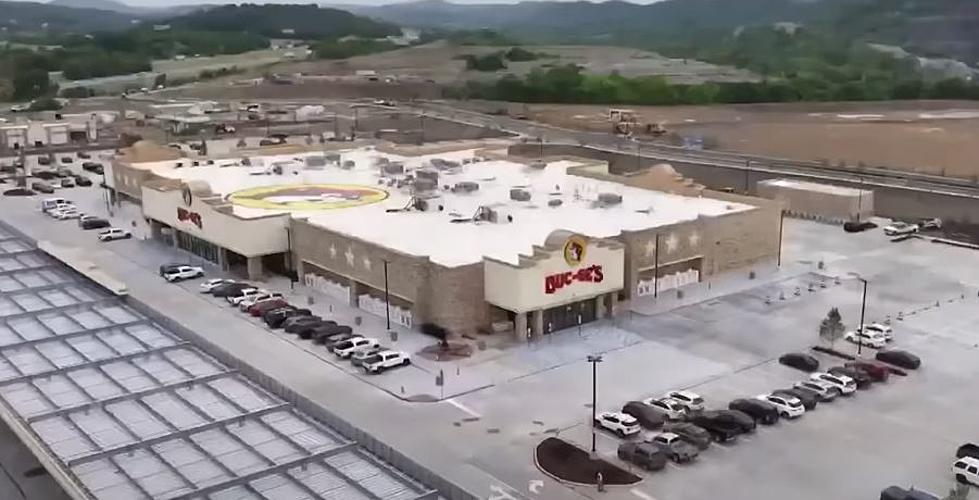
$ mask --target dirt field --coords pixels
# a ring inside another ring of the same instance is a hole
[[[466,71],[464,61],[454,58],[469,54],[484,54],[507,49],[504,47],[457,46],[441,41],[429,44],[382,53],[356,57],[341,61],[311,61],[278,66],[275,71],[336,76],[349,75],[358,70],[374,70],[384,76],[430,80],[440,83],[450,83],[485,78],[496,78],[505,73],[523,75],[535,67],[546,65],[579,64],[591,72],[605,74],[615,70],[626,76],[661,75],[676,83],[697,83],[705,81],[742,81],[756,79],[750,73],[733,68],[717,66],[697,61],[670,59],[651,52],[628,48],[589,46],[526,46],[528,50],[553,56],[526,62],[508,62],[508,68],[495,73]]]
[[[632,107],[639,115],[640,122],[663,122],[669,131],[688,140],[701,140],[705,148],[744,152],[790,158],[831,161],[894,168],[967,178],[979,175],[979,102],[939,101],[874,103],[828,103],[655,107]],[[611,125],[606,120],[607,106],[530,105],[529,112],[531,119],[565,127],[597,131],[611,130]]]

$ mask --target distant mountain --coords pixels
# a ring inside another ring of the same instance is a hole
[[[92,9],[133,14],[141,13],[143,9],[136,8],[115,0],[52,0],[48,5],[82,9]]]
[[[85,8],[72,8],[63,6],[31,2],[9,1],[0,1],[0,28],[9,33],[67,32],[86,33],[97,31],[115,31],[127,29],[133,26],[133,21],[138,19],[134,16],[113,11]]]
[[[242,31],[259,34],[270,37],[281,37],[285,35],[300,38],[336,38],[352,35],[370,38],[398,34],[401,29],[390,23],[377,21],[356,15],[343,10],[319,7],[315,5],[264,5],[242,4],[240,5],[224,5],[174,18],[167,21],[175,28],[182,28],[206,31]]]
[[[366,6],[344,6],[355,13],[404,25],[458,29],[473,29],[488,28],[536,38],[566,38],[591,39],[614,38],[626,34],[655,36],[680,34],[694,30],[727,30],[748,24],[761,24],[782,21],[807,21],[824,14],[828,7],[867,0],[671,0],[642,5],[617,0],[598,3],[588,2],[526,1],[515,4],[455,4],[440,0],[422,0],[415,2],[392,4],[378,7]]]

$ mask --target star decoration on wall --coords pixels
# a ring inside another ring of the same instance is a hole
[[[355,256],[353,252],[351,246],[350,248],[349,246],[344,255],[346,259],[348,266],[352,267],[354,266],[354,262]]]
[[[644,247],[644,251],[645,257],[649,258],[653,258],[655,256],[656,248],[656,244],[655,239],[651,239],[646,242]]]
[[[337,254],[337,250],[335,245],[331,244],[329,248],[329,252],[331,259],[336,259]]]
[[[679,245],[679,240],[675,234],[671,234],[667,237],[666,242],[666,249],[668,254],[674,253],[677,249]]]
[[[368,257],[364,257],[363,260],[363,265],[366,270],[370,271],[371,269],[371,265],[372,265],[370,260]]]
[[[701,238],[698,232],[694,231],[689,235],[688,240],[690,246],[693,247],[697,247],[699,243]]]

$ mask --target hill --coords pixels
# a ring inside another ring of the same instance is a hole
[[[170,19],[172,27],[200,31],[237,32],[244,31],[270,37],[281,37],[285,34],[297,38],[324,39],[337,38],[352,35],[368,38],[381,37],[400,33],[399,28],[392,24],[365,18],[343,10],[319,7],[314,5],[263,5],[244,4],[221,6]]]
[[[131,14],[139,14],[142,10],[114,0],[52,0],[48,5],[79,9],[92,9],[108,11]]]
[[[39,32],[43,27],[48,31],[85,33],[97,31],[116,31],[130,28],[133,24],[134,16],[112,11],[86,8],[76,8],[32,2],[8,1],[0,1],[0,10],[3,14],[0,20],[0,28],[4,28],[8,34],[29,33]]]
[[[375,18],[406,25],[461,29],[493,29],[536,40],[563,41],[570,38],[579,41],[591,40],[614,41],[623,38],[646,37],[665,38],[683,35],[692,31],[715,30],[729,31],[739,26],[784,21],[809,21],[822,16],[839,5],[869,0],[739,0],[734,7],[729,0],[669,0],[643,5],[616,0],[599,3],[586,2],[528,1],[512,4],[455,4],[440,0],[421,1],[373,7],[347,7],[352,11]]]

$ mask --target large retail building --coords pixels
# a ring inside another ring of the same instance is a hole
[[[193,158],[149,143],[138,143],[113,161],[110,184],[121,198],[140,203],[154,235],[253,279],[270,272],[294,274],[309,286],[368,311],[383,315],[387,296],[392,320],[408,327],[433,322],[457,333],[510,330],[520,335],[539,335],[611,315],[618,301],[659,294],[735,269],[745,269],[774,259],[779,250],[780,210],[778,202],[708,191],[681,178],[665,164],[627,176],[609,175],[606,164],[581,158],[553,158],[545,162],[508,157],[506,145],[484,150],[471,145],[434,154],[431,149],[384,145],[328,150],[297,146],[238,152],[223,157]]]

